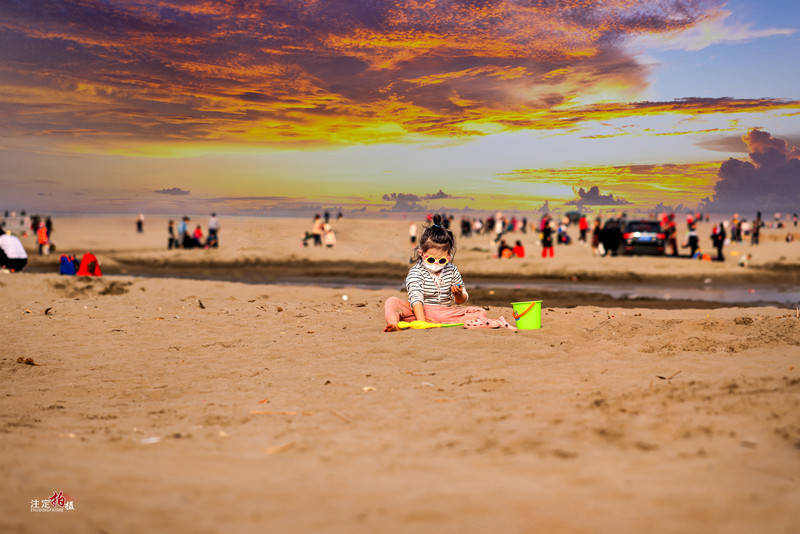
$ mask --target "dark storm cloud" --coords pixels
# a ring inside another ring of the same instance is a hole
[[[382,198],[385,201],[390,202],[394,202],[394,204],[388,211],[416,211],[423,210],[425,207],[417,203],[423,199],[419,196],[414,194],[398,193],[391,193],[389,194],[384,194]]]
[[[424,205],[419,204],[419,202],[433,200],[451,199],[458,198],[444,192],[440,189],[438,192],[421,196],[409,193],[387,193],[382,196],[382,200],[388,202],[395,202],[389,211],[417,211],[427,209]]]
[[[177,187],[172,187],[170,188],[166,188],[154,191],[155,193],[167,195],[182,196],[189,195],[191,191],[181,189]]]
[[[748,147],[741,135],[726,135],[714,137],[697,142],[696,145],[709,150],[728,153],[733,152],[739,152],[744,153],[748,152]],[[786,142],[790,145],[800,146],[800,134],[793,134],[785,137]]]
[[[750,161],[730,158],[721,165],[718,174],[720,180],[716,183],[713,196],[705,202],[705,209],[718,211],[797,210],[800,205],[800,148],[793,146],[783,139],[774,138],[767,132],[757,129],[753,129],[741,138],[748,148]]]
[[[632,204],[628,201],[621,198],[614,198],[613,194],[604,195],[600,193],[598,186],[593,186],[587,191],[581,188],[576,192],[578,198],[565,203],[566,205],[585,206],[590,205],[611,206]]]
[[[690,210],[682,204],[680,204],[673,206],[667,205],[661,202],[660,202],[654,206],[653,205],[652,211],[657,214],[672,213],[682,213],[688,211],[694,212],[697,210]]]
[[[426,200],[430,200],[449,199],[454,198],[454,197],[446,193],[445,193],[440,189],[439,191],[433,194],[429,194],[424,197]]]

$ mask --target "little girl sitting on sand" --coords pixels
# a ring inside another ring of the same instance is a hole
[[[469,297],[461,276],[453,261],[455,250],[454,234],[441,225],[442,217],[436,214],[433,218],[433,224],[425,228],[419,242],[419,247],[415,252],[417,261],[410,269],[406,279],[408,302],[392,296],[385,303],[386,332],[398,330],[397,322],[415,320],[442,323],[463,322],[466,328],[494,328],[503,327],[514,328],[501,317],[495,320],[488,319],[486,311],[479,307],[456,307],[451,304],[464,304]]]

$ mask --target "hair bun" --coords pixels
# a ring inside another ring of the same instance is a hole
[[[434,214],[432,220],[433,224],[437,226],[441,226],[442,220],[442,216],[439,214]]]

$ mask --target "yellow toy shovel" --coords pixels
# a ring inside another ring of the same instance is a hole
[[[418,329],[441,328],[460,326],[464,326],[464,323],[433,323],[425,321],[414,320],[410,322],[403,321],[399,321],[397,325],[399,329]]]

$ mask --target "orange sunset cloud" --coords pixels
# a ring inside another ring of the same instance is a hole
[[[624,103],[646,86],[646,69],[620,45],[631,36],[671,34],[704,21],[720,3],[712,1],[641,2],[454,0],[362,2],[277,1],[248,5],[230,1],[189,2],[166,0],[159,2],[71,2],[7,3],[0,7],[0,28],[7,37],[1,54],[0,97],[6,131],[16,136],[55,136],[101,142],[130,141],[214,142],[262,145],[301,144],[327,145],[417,141],[427,137],[465,137],[500,131],[575,128],[582,123],[644,114],[703,114],[799,108],[798,101],[772,99],[691,98],[673,101]],[[600,93],[615,102],[596,102]]]
[[[519,182],[557,184],[568,185],[575,191],[580,187],[588,187],[592,184],[603,183],[603,192],[609,193],[640,206],[654,206],[667,198],[673,203],[694,204],[699,199],[713,192],[720,166],[720,161],[682,164],[593,166],[558,169],[520,169],[498,176],[503,180]]]

